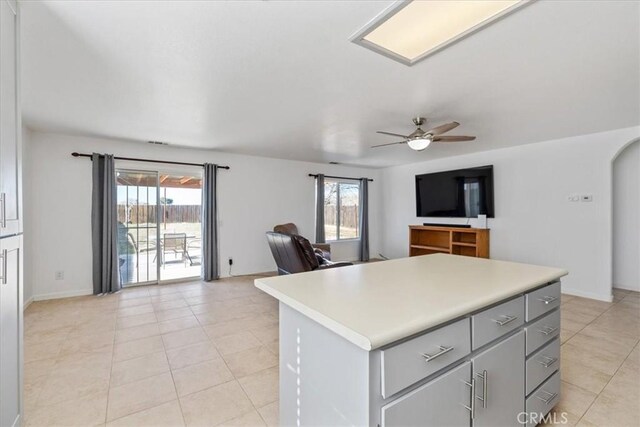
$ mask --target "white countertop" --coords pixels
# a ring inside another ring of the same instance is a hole
[[[564,276],[568,272],[562,269],[510,262],[441,254],[423,256],[371,263],[291,275],[257,279],[255,286],[363,349],[372,350],[464,315]]]

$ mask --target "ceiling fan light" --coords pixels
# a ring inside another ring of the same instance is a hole
[[[433,138],[430,134],[426,136],[420,138],[414,139],[408,141],[408,146],[412,149],[416,151],[421,151],[425,149],[430,145],[433,140]]]

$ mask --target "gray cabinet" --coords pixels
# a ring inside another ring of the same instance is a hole
[[[21,254],[21,235],[0,239],[0,376],[0,426],[5,427],[20,425],[22,358],[21,338],[22,334],[22,304],[20,264]]]
[[[521,331],[472,358],[472,367],[475,380],[476,397],[473,427],[490,426],[505,426],[518,425],[517,418],[518,414],[524,411],[525,375],[525,357],[524,353],[525,341],[524,331]]]
[[[389,427],[400,426],[407,427],[414,426],[418,427],[427,426],[464,426],[469,424],[470,414],[466,406],[471,407],[471,389],[468,384],[470,380],[470,363],[466,362],[462,365],[405,395],[382,408],[382,427]]]
[[[19,82],[18,27],[17,4],[14,0],[0,0],[0,235],[14,234],[21,231],[20,195],[21,153],[21,147],[20,140],[21,126],[19,102]]]

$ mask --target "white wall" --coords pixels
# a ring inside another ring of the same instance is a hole
[[[491,258],[500,259],[567,268],[570,274],[563,282],[563,292],[605,300],[611,299],[612,272],[611,261],[612,233],[611,229],[612,161],[620,148],[640,135],[640,128],[636,127],[581,136],[389,168],[383,171],[383,253],[391,257],[399,257],[408,255],[408,225],[426,222],[463,222],[467,221],[415,217],[414,178],[416,174],[459,168],[494,164],[495,203],[496,218],[488,220],[491,231]],[[593,194],[593,202],[568,202],[567,197],[570,193]]]
[[[640,142],[635,142],[622,151],[614,162],[613,187],[613,285],[617,288],[640,291]]]
[[[32,131],[26,143],[29,154],[26,164],[26,204],[31,212],[25,221],[27,256],[25,260],[35,299],[92,293],[90,221],[91,199],[91,162],[85,158],[72,158],[71,152],[106,152],[122,156],[165,159],[190,162],[208,162],[229,165],[232,170],[220,171],[218,187],[221,274],[226,275],[228,270],[227,258],[234,257],[233,274],[238,275],[276,270],[264,233],[276,224],[291,221],[299,226],[301,234],[313,239],[314,231],[314,180],[306,174],[322,172],[326,174],[358,177],[367,176],[375,180],[370,186],[370,247],[372,256],[377,255],[381,242],[378,231],[381,203],[380,174],[379,170],[255,157],[110,140],[38,132]],[[338,257],[354,259],[358,250],[354,244],[346,242],[332,248]],[[54,281],[54,273],[59,270],[64,271],[64,280]]]

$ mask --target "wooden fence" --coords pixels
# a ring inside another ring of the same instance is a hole
[[[359,211],[358,206],[342,206],[340,214],[340,221],[341,227],[350,228],[358,228],[359,220]],[[324,211],[325,220],[325,224],[330,225],[336,225],[336,205],[326,205]]]
[[[201,223],[201,205],[168,205],[166,206],[160,206],[160,222],[173,223]],[[157,219],[157,206],[153,205],[134,205],[130,206],[122,205],[117,206],[118,221],[131,224],[142,224],[155,223]]]

